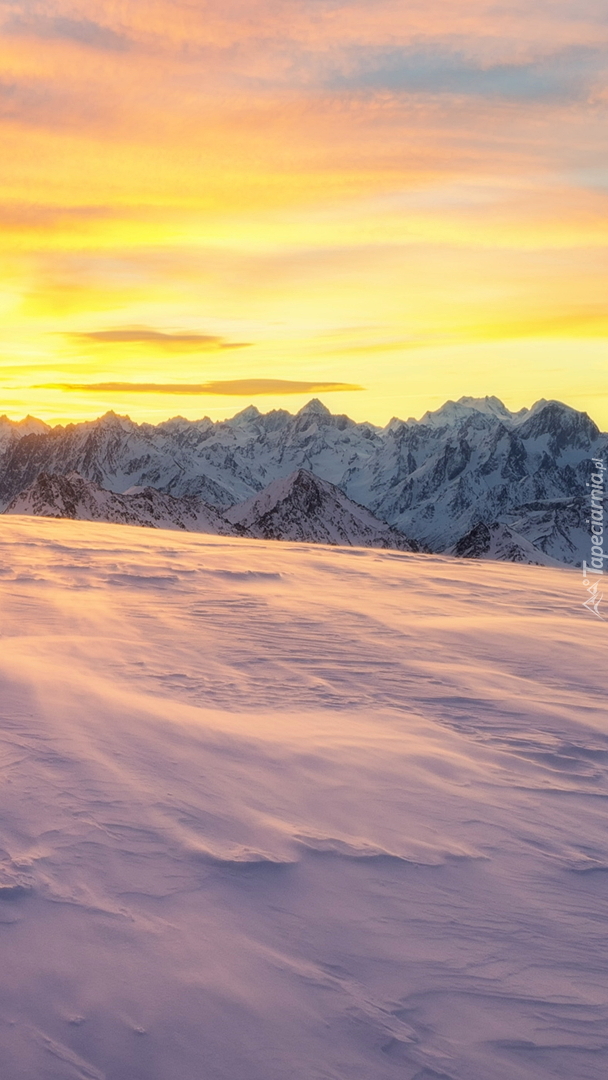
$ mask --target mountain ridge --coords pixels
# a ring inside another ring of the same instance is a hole
[[[380,521],[365,508],[348,499],[336,486],[322,480],[306,470],[300,469],[287,478],[273,481],[258,495],[226,511],[225,517],[231,523],[246,529],[249,535],[262,539],[281,539],[299,541],[338,544],[348,543],[358,546],[384,547],[408,551],[421,551],[420,545],[410,540],[397,530]]]
[[[416,420],[391,419],[383,428],[333,413],[315,398],[294,415],[282,409],[262,413],[252,405],[226,420],[172,418],[154,426],[109,412],[97,420],[51,428],[33,418],[17,423],[0,417],[0,510],[44,472],[67,475],[73,471],[120,496],[132,486],[154,489],[177,498],[196,496],[223,514],[231,507],[255,497],[271,483],[303,469],[336,486],[352,501],[432,552],[448,551],[479,522],[505,524],[535,544],[535,535],[546,555],[572,565],[582,561],[585,531],[581,508],[589,478],[591,458],[606,456],[608,438],[587,415],[559,402],[543,400],[513,413],[496,398],[462,398]],[[528,509],[543,504],[546,522],[540,522],[541,511]]]
[[[420,550],[420,546],[347,498],[339,489],[304,470],[299,470],[286,479],[273,482],[258,497],[259,507],[254,499],[238,504],[225,516],[196,496],[174,497],[150,487],[142,488],[135,486],[120,494],[113,493],[74,472],[67,475],[40,473],[32,484],[12,500],[3,513],[7,515],[28,515],[182,530],[202,533],[349,546],[389,548],[411,552]]]
[[[27,515],[97,521],[118,524],[130,524],[155,528],[181,529],[186,531],[235,536],[240,535],[240,530],[232,526],[211,506],[193,497],[175,498],[150,487],[133,489],[121,494],[111,492],[73,472],[66,476],[42,472],[33,484],[13,499],[3,513],[9,515]]]

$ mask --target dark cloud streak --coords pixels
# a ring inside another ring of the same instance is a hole
[[[151,345],[166,351],[208,351],[225,350],[248,347],[253,343],[246,342],[228,342],[221,336],[198,333],[167,333],[143,327],[85,332],[70,332],[64,336],[82,344],[91,343],[105,344],[138,343]]]
[[[52,383],[35,386],[31,389],[49,389],[73,392],[108,393],[134,393],[190,396],[196,395],[250,396],[296,394],[319,392],[354,391],[365,390],[361,385],[338,382],[304,381],[273,379],[237,379],[222,381],[214,381],[198,384],[169,384],[116,382],[94,383]]]

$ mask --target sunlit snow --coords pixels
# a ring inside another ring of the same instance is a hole
[[[147,530],[113,525],[16,517],[0,519],[0,777],[0,1047],[3,1079],[25,1080],[604,1080],[608,1049],[608,747],[606,625],[582,607],[581,572],[362,549],[345,549]]]

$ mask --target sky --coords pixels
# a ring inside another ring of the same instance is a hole
[[[315,395],[335,411],[384,425],[393,415],[416,416],[460,395],[497,395],[512,409],[551,397],[585,410],[608,429],[608,49],[608,0],[221,0],[0,0],[0,356],[1,410],[15,420],[30,412],[52,423],[91,418],[111,409],[139,420],[231,415],[248,404],[294,411]]]

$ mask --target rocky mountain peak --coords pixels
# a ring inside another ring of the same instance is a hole
[[[248,406],[236,414],[229,423],[248,423],[259,419],[262,415],[260,411],[254,404]]]
[[[430,426],[437,427],[448,425],[453,425],[477,415],[485,417],[491,420],[512,421],[515,415],[495,396],[487,396],[483,398],[477,398],[469,396],[463,396],[457,401],[449,400],[437,409],[424,414],[419,423]]]
[[[90,428],[96,428],[105,431],[129,431],[134,430],[139,426],[127,415],[121,415],[110,409],[97,420],[88,422]],[[73,427],[78,425],[70,425]]]
[[[518,434],[523,439],[541,438],[546,435],[553,437],[556,449],[578,448],[596,441],[600,433],[596,425],[585,412],[580,412],[558,401],[546,401],[542,400],[534,405],[526,419],[519,425]]]
[[[331,417],[332,415],[329,409],[317,398],[313,398],[300,409],[296,415],[299,417],[304,416],[314,416]]]
[[[305,542],[388,548],[410,551],[419,550],[418,546],[401,532],[392,528],[346,496],[339,488],[301,467],[289,476],[274,481],[257,496],[229,509],[225,515],[230,524],[243,527],[251,536],[268,539],[280,539]]]

